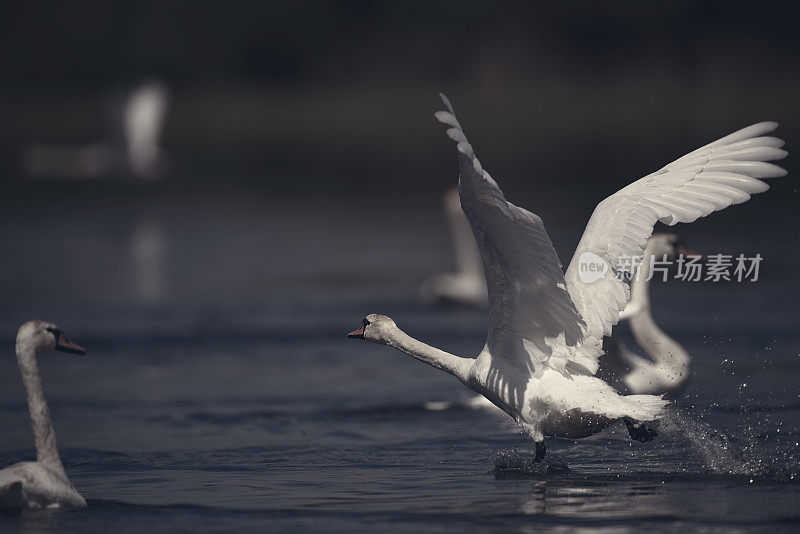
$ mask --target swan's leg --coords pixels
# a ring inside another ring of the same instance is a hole
[[[534,461],[541,462],[544,458],[546,454],[546,449],[545,445],[543,441],[539,442],[535,442],[535,456]]]
[[[649,427],[644,423],[638,423],[630,417],[624,417],[623,420],[628,430],[630,437],[635,440],[642,442],[647,442],[651,441],[660,434],[658,432],[655,428]]]

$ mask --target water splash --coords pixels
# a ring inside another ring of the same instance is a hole
[[[779,451],[771,454],[752,431],[740,433],[734,438],[711,426],[678,410],[673,410],[663,419],[661,429],[665,436],[686,438],[693,450],[699,455],[704,467],[713,474],[740,476],[747,476],[760,479],[772,479],[795,480],[799,478],[797,461],[791,451]]]

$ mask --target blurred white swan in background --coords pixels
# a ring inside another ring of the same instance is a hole
[[[151,179],[155,177],[159,167],[161,154],[159,143],[164,124],[169,101],[169,93],[165,84],[156,80],[149,80],[138,86],[128,97],[124,103],[121,117],[126,159],[131,170],[136,174],[142,177]]]
[[[617,333],[606,339],[604,360],[601,365],[604,378],[613,376],[620,381],[624,391],[636,394],[675,394],[684,387],[689,377],[690,356],[680,344],[662,331],[654,321],[650,309],[649,288],[652,260],[659,261],[663,258],[672,259],[682,256],[684,260],[697,254],[685,247],[684,241],[674,234],[657,233],[653,235],[648,241],[641,264],[631,282],[631,300],[620,315],[620,319],[627,319],[634,339],[648,357],[644,357],[629,349]]]
[[[163,156],[159,144],[169,102],[169,92],[165,84],[158,80],[149,80],[139,84],[122,98],[112,103],[109,114],[110,132],[109,139],[82,146],[38,144],[27,149],[23,156],[23,168],[30,176],[63,177],[75,179],[87,179],[115,173],[147,180],[156,180],[163,165]]]
[[[457,188],[453,187],[443,195],[443,206],[446,217],[455,255],[456,271],[451,273],[441,273],[433,276],[424,282],[420,289],[420,295],[423,300],[430,302],[449,302],[468,305],[483,306],[488,305],[488,295],[483,267],[479,251],[468,222],[462,210]]]
[[[459,357],[420,342],[399,329],[391,318],[374,313],[365,317],[361,327],[347,336],[388,345],[454,376],[506,412],[527,431],[536,444],[536,458],[545,457],[544,436],[579,438],[594,434],[621,418],[625,421],[632,438],[644,441],[652,439],[655,432],[630,420],[650,421],[659,418],[668,402],[655,395],[619,395],[608,383],[596,377],[603,337],[608,336],[630,298],[629,284],[621,274],[620,258],[627,257],[639,262],[657,220],[670,225],[694,220],[750,198],[750,194],[769,189],[761,179],[786,175],[785,169],[766,162],[786,157],[782,139],[762,136],[778,127],[773,121],[752,125],[696,150],[609,196],[596,207],[565,274],[540,217],[507,202],[500,188],[479,163],[448,100],[442,97],[449,111],[436,112],[437,120],[449,126],[448,135],[457,142],[460,171],[459,193],[463,209],[476,238],[487,276],[490,324],[485,347],[476,358]]]
[[[86,502],[70,483],[61,461],[47,403],[43,393],[37,362],[37,354],[54,350],[85,355],[84,349],[68,340],[60,329],[51,323],[35,320],[23,324],[18,331],[16,346],[17,360],[26,392],[35,442],[37,461],[17,463],[0,471],[0,508],[25,508],[84,507]]]

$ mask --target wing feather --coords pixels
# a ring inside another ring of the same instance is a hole
[[[629,286],[623,274],[624,266],[637,265],[641,260],[646,243],[658,221],[671,225],[681,222],[690,222],[732,205],[748,201],[750,195],[768,190],[768,185],[761,180],[787,175],[785,169],[768,161],[783,159],[787,155],[781,139],[765,135],[776,129],[778,124],[774,122],[762,122],[740,130],[689,153],[659,170],[632,183],[599,203],[591,217],[566,273],[567,287],[571,297],[586,324],[586,331],[583,346],[586,357],[595,362],[602,352],[601,346],[602,336],[610,334],[629,298]],[[590,253],[604,261],[609,268],[599,280],[583,282],[580,274],[582,254]]]
[[[565,344],[577,345],[582,337],[585,326],[567,291],[562,267],[541,219],[534,214],[507,201],[498,185],[483,168],[461,127],[447,98],[441,95],[448,110],[435,113],[437,120],[449,126],[446,134],[457,143],[460,172],[459,191],[462,207],[475,236],[484,266],[490,302],[490,324],[487,345],[493,357],[503,359],[523,377],[533,373],[545,363],[564,372],[570,351],[563,348]]]

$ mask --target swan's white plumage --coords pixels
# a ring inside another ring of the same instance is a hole
[[[583,284],[577,277],[575,259],[565,275],[540,217],[508,202],[499,187],[478,160],[448,100],[441,95],[448,110],[435,113],[438,120],[448,126],[447,133],[457,144],[460,171],[459,192],[461,203],[478,245],[487,281],[490,319],[486,344],[477,358],[463,358],[422,343],[404,332],[387,316],[371,313],[349,337],[391,346],[421,361],[453,375],[518,421],[538,444],[547,436],[578,438],[595,434],[621,417],[650,420],[660,417],[668,402],[655,395],[621,395],[595,374],[603,336],[610,333],[629,297],[628,284],[614,276],[619,257],[626,253],[640,261],[646,241],[658,220],[669,222],[689,221],[746,198],[747,194],[765,188],[758,177],[779,176],[784,170],[757,160],[785,156],[772,138],[752,139],[775,128],[771,122],[753,126],[709,145],[621,190],[598,205],[587,227],[575,257],[589,251],[611,264],[605,277],[593,284]],[[650,440],[653,434],[627,423],[633,439]]]
[[[626,255],[636,262],[640,261],[647,241],[657,220],[672,226],[679,222],[690,222],[731,205],[747,201],[751,194],[765,191],[768,187],[761,179],[784,176],[786,170],[765,161],[780,159],[788,154],[780,148],[784,141],[773,137],[761,137],[777,128],[777,122],[763,122],[745,128],[698,149],[655,172],[625,187],[599,204],[592,215],[565,276],[569,293],[586,324],[582,353],[595,362],[590,368],[596,371],[598,358],[602,352],[602,337],[611,334],[611,327],[618,322],[620,310],[625,308],[630,296],[628,282],[618,277],[620,261]],[[609,267],[603,278],[592,283],[584,283],[579,276],[579,257],[586,252],[591,252],[606,261]]]
[[[631,299],[619,317],[620,321],[628,320],[631,332],[645,356],[631,350],[623,341],[616,331],[604,341],[605,354],[600,361],[599,376],[621,386],[624,392],[631,394],[675,394],[684,386],[689,377],[690,356],[682,346],[659,328],[650,312],[649,283],[651,261],[664,257],[673,258],[687,250],[683,245],[677,245],[679,238],[673,234],[654,234],[648,241],[643,260],[631,285]],[[498,410],[485,396],[479,395],[457,405],[470,408]],[[446,409],[454,403],[431,403],[432,408]]]
[[[561,264],[540,218],[533,214],[508,202],[497,184],[482,167],[458,122],[449,101],[442,97],[450,112],[438,111],[435,118],[452,127],[446,133],[457,142],[460,169],[459,192],[463,210],[473,230],[483,262],[488,287],[490,324],[486,350],[496,358],[500,358],[526,376],[531,376],[547,361],[552,368],[565,372],[566,363],[572,358],[581,363],[581,356],[567,349],[568,344],[578,342],[582,335],[582,320],[568,294]]]
[[[651,314],[649,292],[651,269],[655,260],[662,257],[674,257],[687,249],[682,245],[676,248],[677,236],[669,234],[654,234],[648,241],[641,264],[631,282],[631,299],[626,307],[620,314],[620,320],[627,319],[634,339],[647,356],[646,358],[628,348],[621,338],[615,334],[608,339],[605,347],[606,353],[601,364],[601,370],[619,379],[628,392],[639,394],[675,394],[684,386],[689,377],[690,356],[682,346],[659,328]]]
[[[87,506],[85,500],[75,489],[60,466],[50,466],[41,462],[23,462],[11,466],[0,471],[0,508],[19,508],[23,507],[36,508],[71,507],[82,507]]]
[[[455,115],[449,100],[441,95],[448,110],[435,113],[438,120],[448,126],[447,135],[457,143],[460,170],[459,189],[461,203],[480,250],[488,285],[490,322],[486,345],[470,370],[467,383],[520,422],[537,442],[547,435],[578,437],[592,433],[592,425],[603,426],[602,418],[613,419],[625,416],[646,420],[657,418],[667,402],[653,395],[620,396],[607,383],[595,377],[604,336],[609,335],[630,297],[628,281],[616,277],[621,256],[629,256],[638,263],[657,220],[670,224],[691,221],[749,198],[749,194],[768,188],[760,179],[785,175],[785,170],[764,161],[785,157],[780,140],[761,136],[775,129],[776,123],[759,123],[698,149],[621,190],[597,205],[565,276],[541,218],[508,202],[493,178],[484,170]],[[577,260],[585,252],[591,252],[610,264],[604,277],[590,284],[579,280]],[[587,426],[586,416],[601,418]]]
[[[60,458],[49,410],[43,391],[38,369],[37,354],[53,350],[84,354],[84,350],[68,340],[54,324],[35,320],[22,324],[17,335],[16,350],[18,365],[26,392],[37,457],[37,462],[22,462],[0,470],[0,508],[25,508],[84,507],[86,502],[69,481]]]

